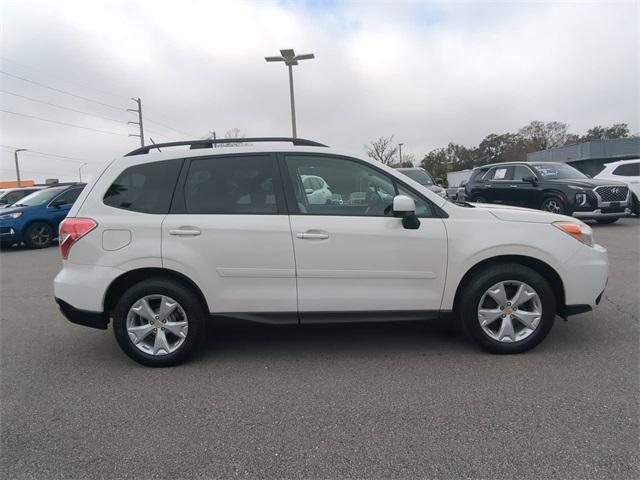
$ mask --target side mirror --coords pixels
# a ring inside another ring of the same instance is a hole
[[[538,183],[537,177],[533,176],[527,176],[522,178],[522,181],[526,183],[530,183],[534,185]]]
[[[416,207],[413,199],[404,195],[396,195],[393,200],[393,212],[394,216],[402,218],[402,224],[405,229],[418,229],[421,223],[415,213]]]

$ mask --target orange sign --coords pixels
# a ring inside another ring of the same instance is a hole
[[[0,181],[0,189],[7,188],[26,187],[35,185],[33,180],[21,180],[20,182],[16,181]]]

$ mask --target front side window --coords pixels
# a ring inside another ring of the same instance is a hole
[[[398,185],[398,194],[407,196],[413,199],[415,203],[416,207],[416,216],[423,218],[429,218],[434,216],[433,210],[430,204],[412,192],[400,185]]]
[[[136,165],[125,169],[108,189],[103,200],[105,204],[112,207],[144,213],[159,214],[167,214],[182,160],[169,160]]]
[[[493,180],[497,181],[504,180],[513,180],[513,170],[514,170],[513,166],[502,166],[500,167],[495,167],[490,170],[489,171],[484,178],[486,180]]]
[[[624,164],[617,167],[613,170],[612,174],[618,176],[624,176],[633,177],[640,176],[640,163],[630,163],[628,164]]]
[[[186,213],[197,214],[274,214],[278,213],[274,180],[276,172],[275,159],[270,156],[237,156],[196,159],[191,161],[184,188],[184,196]]]
[[[518,165],[514,167],[513,176],[513,180],[521,182],[525,177],[529,177],[533,176],[533,173],[528,167],[520,165]]]
[[[292,182],[298,208],[302,214],[327,215],[362,216],[380,216],[391,215],[391,211],[385,212],[385,208],[392,204],[395,193],[394,183],[386,176],[368,166],[352,160],[329,157],[296,155],[286,156],[287,168]],[[318,177],[324,180],[320,184],[329,186],[320,190],[305,189],[305,179]]]

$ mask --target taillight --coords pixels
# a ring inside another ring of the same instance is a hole
[[[93,219],[87,218],[65,218],[59,227],[59,239],[61,255],[63,259],[67,259],[72,245],[81,238],[97,227],[97,223]]]

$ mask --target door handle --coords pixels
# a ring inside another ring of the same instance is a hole
[[[179,236],[197,236],[201,234],[201,231],[198,229],[192,229],[181,228],[177,229],[170,229],[169,232],[170,235]]]
[[[511,188],[518,188],[518,185],[512,185],[514,184],[510,185]]]
[[[300,239],[328,239],[329,235],[325,233],[303,233],[301,232],[296,234],[296,237]]]

